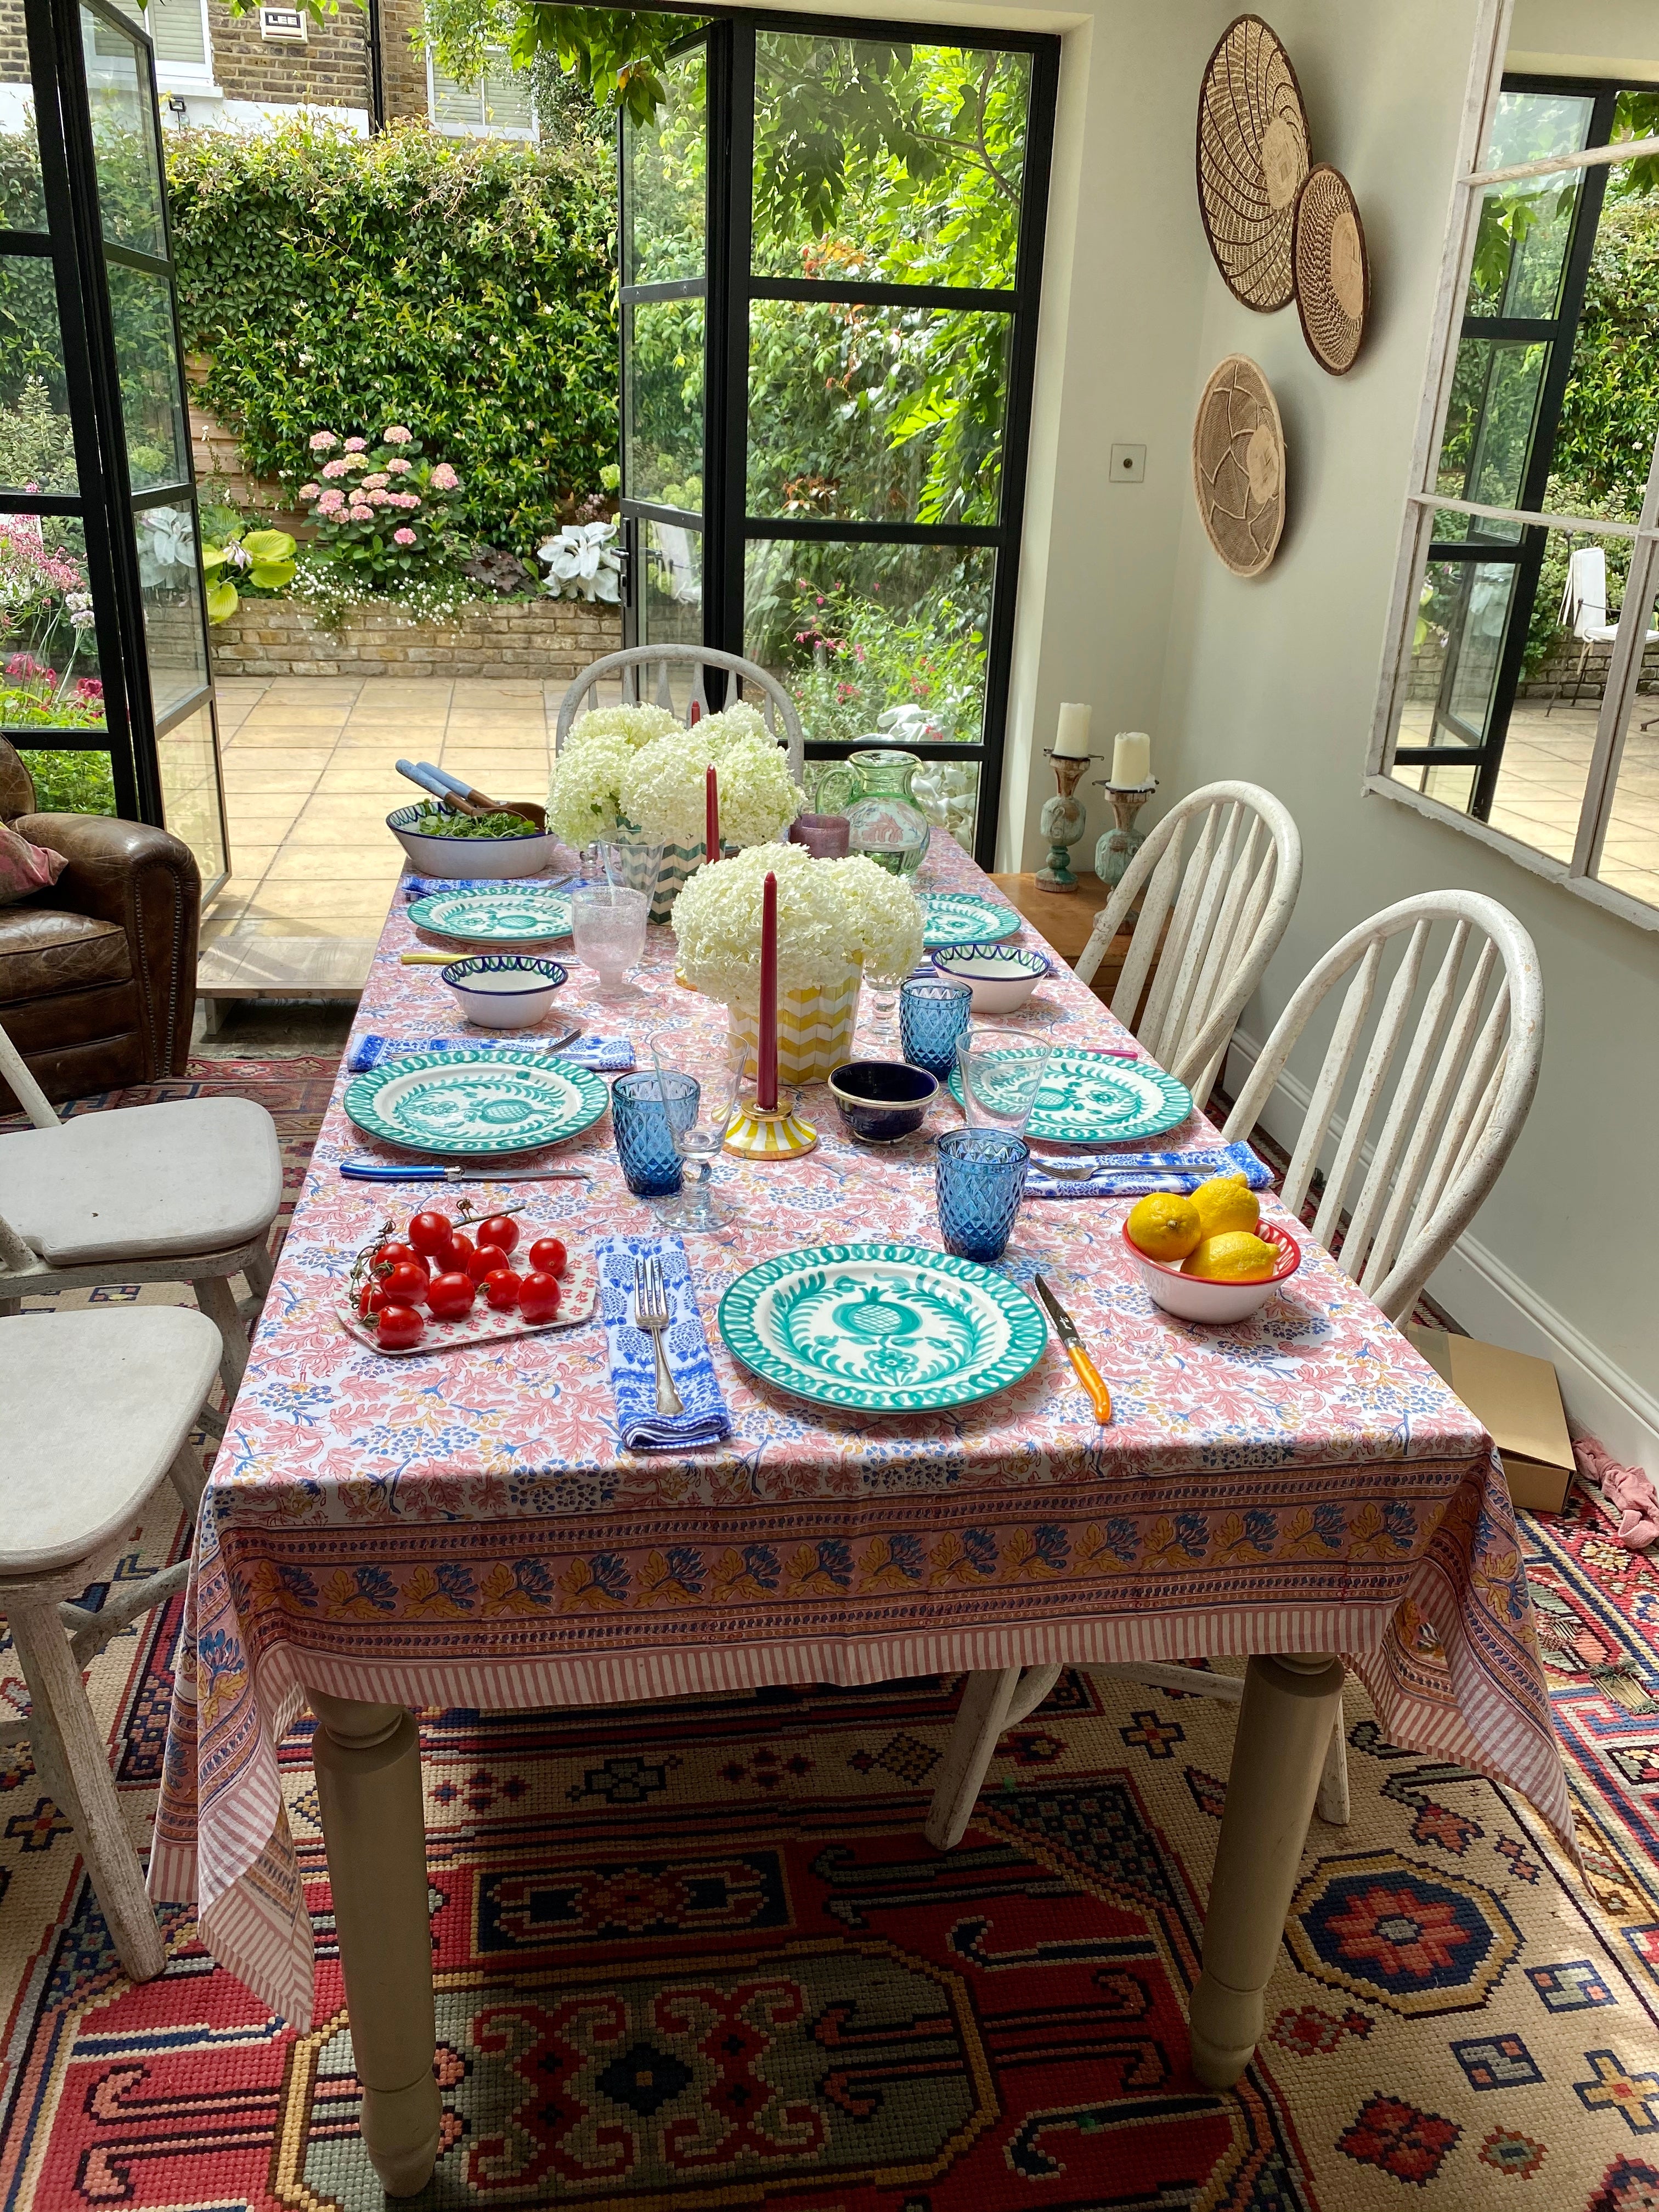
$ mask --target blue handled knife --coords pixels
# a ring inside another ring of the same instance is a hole
[[[343,1177],[380,1182],[421,1182],[468,1183],[564,1179],[592,1179],[592,1170],[572,1165],[538,1168],[477,1168],[459,1164],[383,1162],[365,1155],[353,1155],[341,1161],[339,1171]]]

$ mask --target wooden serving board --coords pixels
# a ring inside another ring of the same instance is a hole
[[[427,1324],[424,1334],[416,1345],[392,1349],[380,1346],[375,1328],[362,1321],[348,1303],[336,1309],[343,1328],[381,1357],[410,1358],[576,1327],[592,1318],[597,1301],[599,1267],[591,1248],[570,1249],[564,1273],[560,1277],[561,1306],[554,1320],[532,1324],[516,1314],[498,1312],[478,1299],[466,1317],[440,1321],[421,1308]]]

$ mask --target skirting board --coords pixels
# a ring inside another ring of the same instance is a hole
[[[1432,1276],[1428,1287],[1434,1298],[1469,1334],[1504,1348],[1552,1360],[1556,1368],[1570,1426],[1576,1432],[1593,1434],[1617,1460],[1659,1474],[1659,1402],[1474,1237],[1467,1232]],[[1309,1090],[1289,1069],[1281,1075],[1261,1118],[1276,1140],[1291,1149],[1310,1102]],[[1237,1097],[1243,1073],[1259,1057],[1261,1044],[1241,1030],[1233,1037],[1225,1082],[1230,1096]]]

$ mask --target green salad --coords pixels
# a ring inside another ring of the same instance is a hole
[[[496,811],[474,817],[433,808],[425,811],[406,827],[413,834],[447,838],[495,839],[541,834],[534,822],[524,815],[507,811]]]

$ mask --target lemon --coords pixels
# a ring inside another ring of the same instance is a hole
[[[1212,1280],[1241,1283],[1261,1281],[1272,1276],[1280,1256],[1276,1247],[1254,1234],[1240,1231],[1229,1231],[1206,1237],[1185,1260],[1182,1273]]]
[[[1204,1231],[1198,1211],[1190,1199],[1176,1194],[1160,1193],[1145,1196],[1135,1204],[1127,1216],[1127,1227],[1130,1241],[1148,1257],[1166,1263],[1182,1261],[1196,1248]]]
[[[1249,1188],[1242,1170],[1229,1176],[1212,1178],[1199,1185],[1192,1194],[1191,1203],[1197,1211],[1204,1239],[1231,1231],[1255,1232],[1261,1212],[1256,1196]]]

